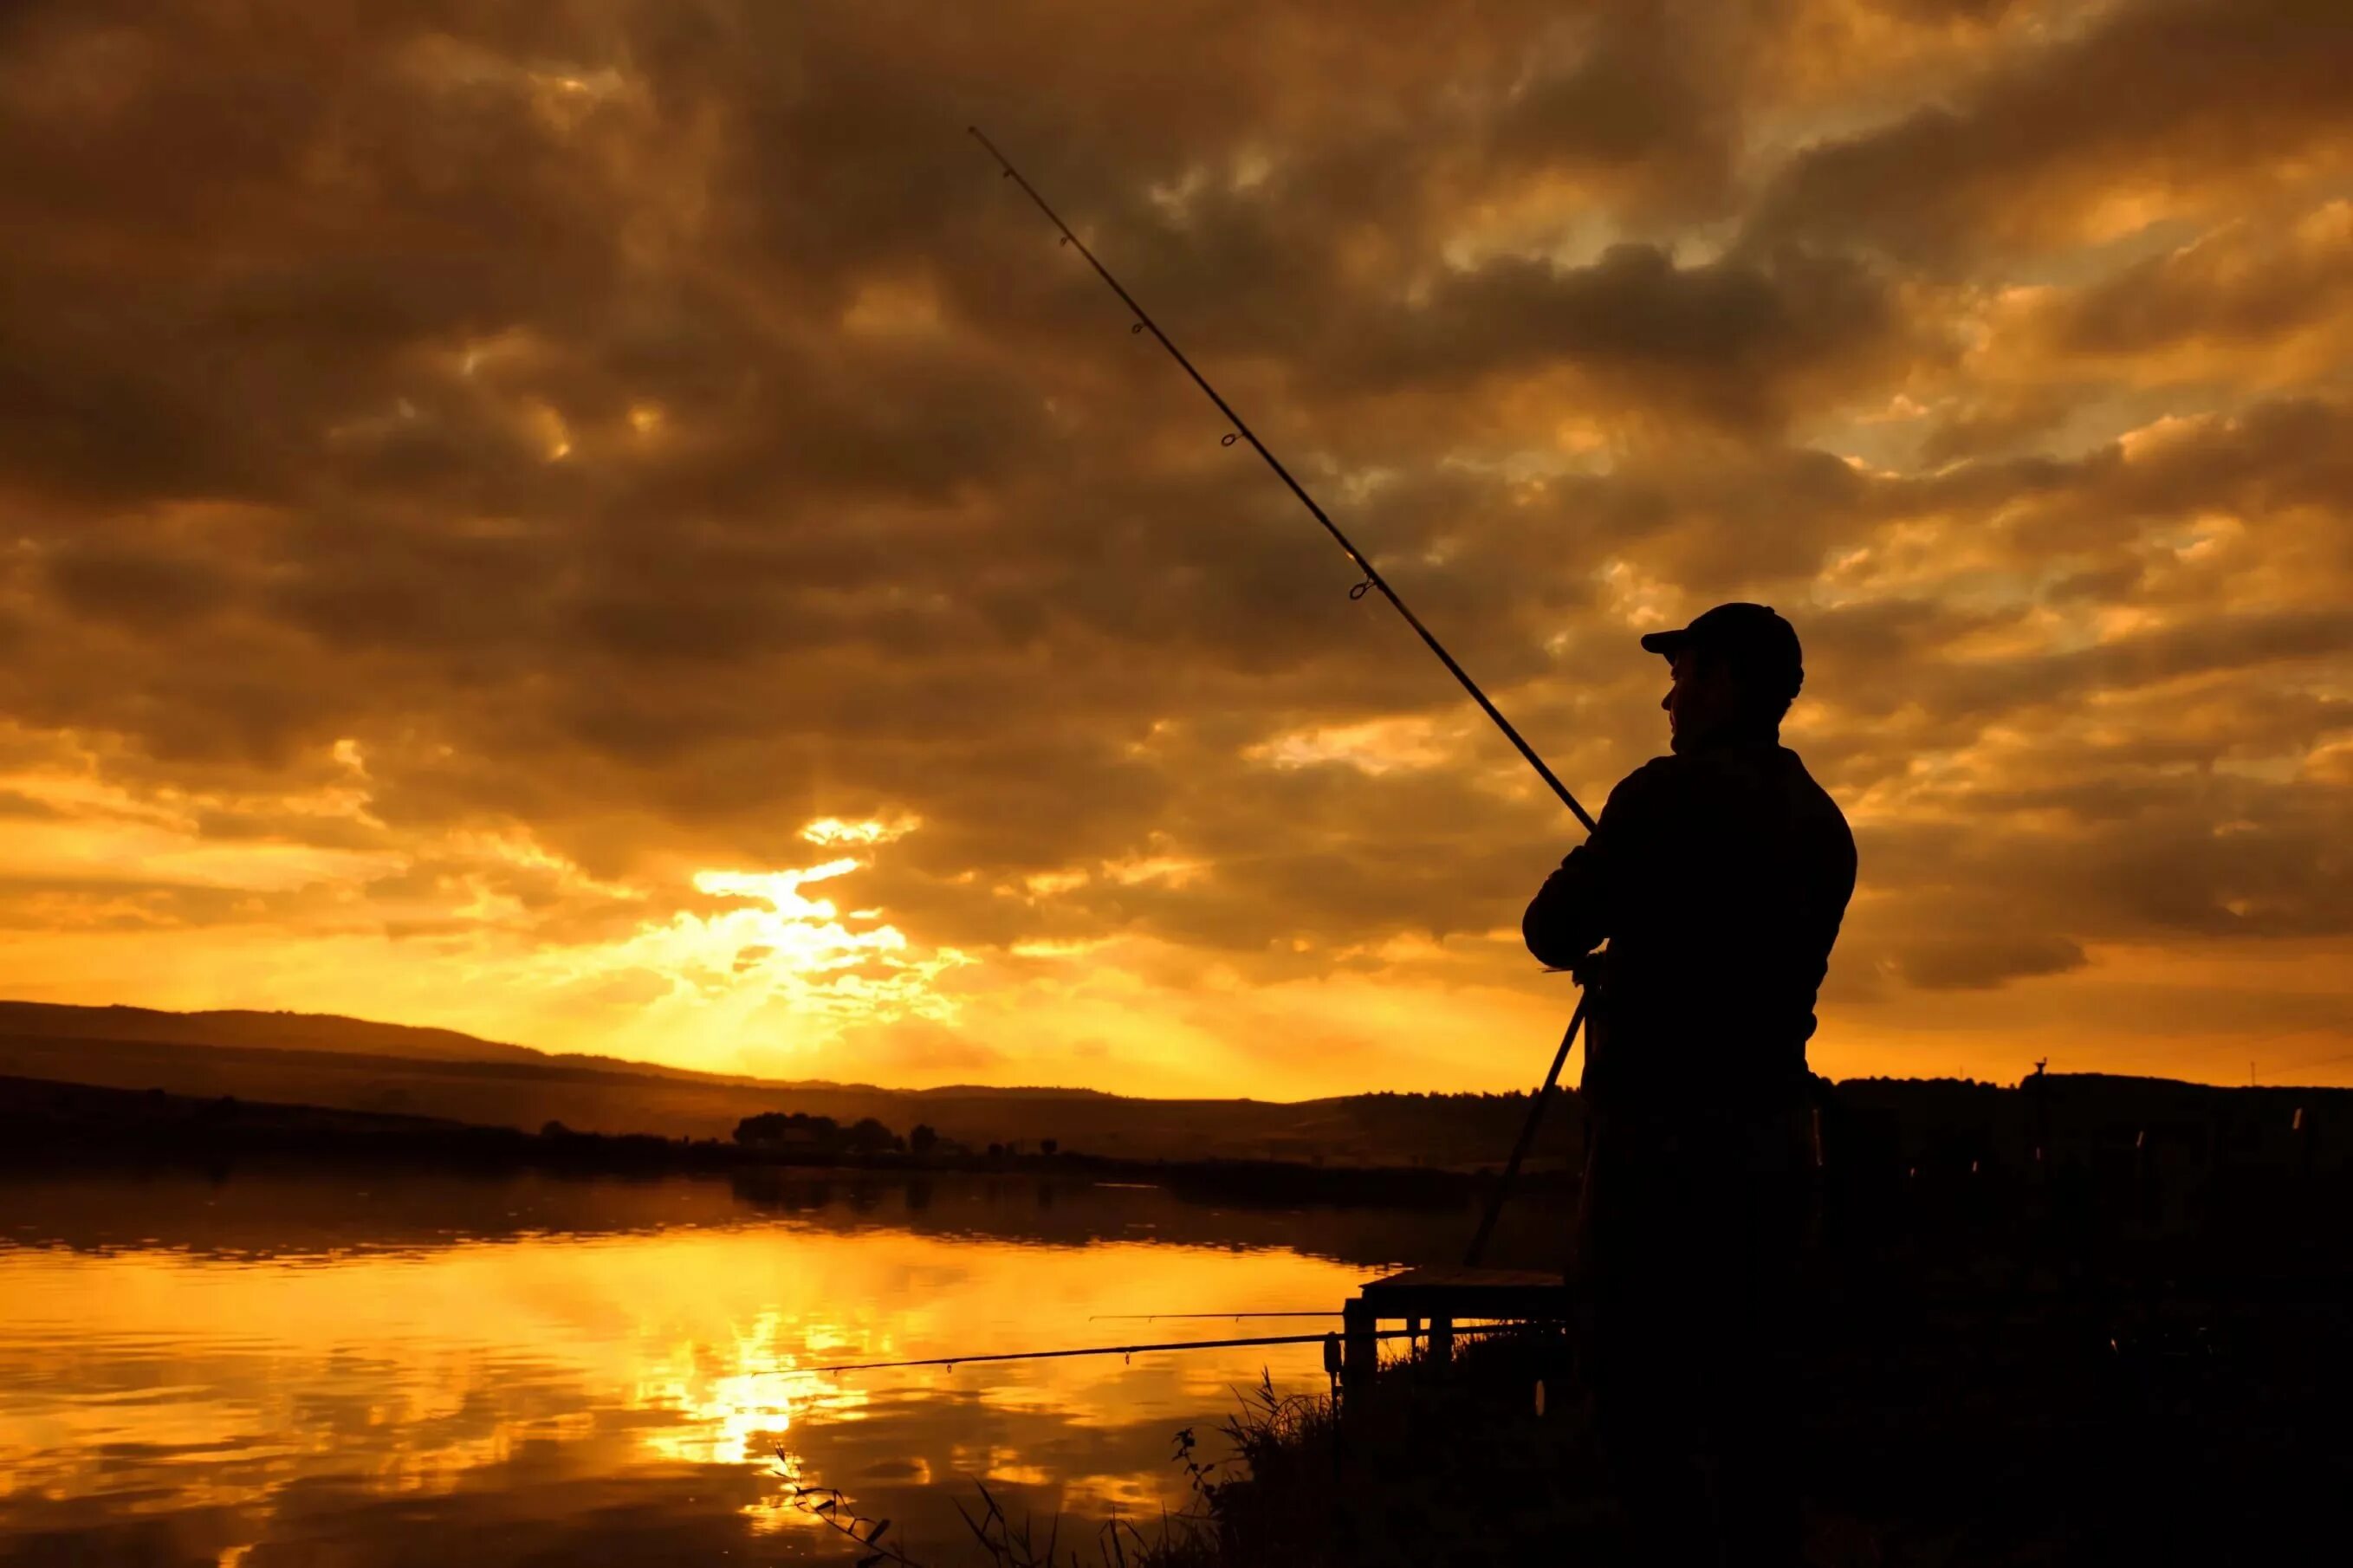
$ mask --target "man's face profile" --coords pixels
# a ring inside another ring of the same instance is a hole
[[[1725,661],[1707,659],[1692,649],[1678,650],[1672,660],[1672,684],[1661,705],[1669,715],[1672,740],[1684,744],[1698,742],[1726,721],[1736,707],[1737,694]]]

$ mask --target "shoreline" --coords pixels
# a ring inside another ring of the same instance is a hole
[[[1132,1159],[1085,1152],[909,1152],[749,1147],[718,1140],[547,1129],[538,1131],[431,1118],[222,1097],[210,1099],[37,1079],[0,1077],[0,1173],[28,1168],[192,1168],[220,1171],[244,1160],[448,1172],[494,1172],[526,1168],[586,1175],[709,1174],[756,1180],[760,1173],[924,1178],[944,1175],[1009,1175],[1164,1189],[1175,1195],[1273,1205],[1301,1202],[1390,1206],[1457,1205],[1487,1193],[1495,1179],[1489,1172],[1212,1157],[1195,1161]],[[1522,1173],[1518,1185],[1529,1193],[1564,1188],[1574,1182],[1566,1169]]]

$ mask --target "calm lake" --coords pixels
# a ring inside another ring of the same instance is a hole
[[[468,1179],[241,1170],[231,1177],[95,1175],[0,1182],[0,1563],[383,1564],[614,1563],[853,1560],[858,1549],[788,1502],[795,1482],[840,1488],[926,1563],[972,1560],[953,1505],[977,1503],[976,1479],[1066,1531],[1117,1511],[1149,1526],[1188,1500],[1170,1444],[1180,1426],[1211,1427],[1264,1373],[1284,1392],[1323,1390],[1320,1348],[1303,1345],[828,1375],[828,1363],[1324,1330],[1337,1321],[1109,1321],[1119,1314],[1335,1309],[1378,1265],[1447,1257],[1468,1235],[1468,1211],[1238,1210],[1183,1203],[1160,1191],[966,1178],[946,1181]]]

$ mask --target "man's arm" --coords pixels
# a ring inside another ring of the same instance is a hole
[[[1659,760],[1629,775],[1613,790],[1588,841],[1571,851],[1545,882],[1524,914],[1523,935],[1528,948],[1539,961],[1553,968],[1569,969],[1615,932],[1624,910],[1630,878],[1645,858],[1641,843],[1661,783]]]

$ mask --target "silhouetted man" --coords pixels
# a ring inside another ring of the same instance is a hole
[[[1641,643],[1671,661],[1672,754],[1645,763],[1613,790],[1589,841],[1569,854],[1527,908],[1523,934],[1540,961],[1577,970],[1588,987],[1588,1052],[1582,1089],[1590,1121],[1577,1272],[1593,1307],[1592,1372],[1599,1415],[1644,1562],[1728,1563],[1739,1568],[1798,1563],[1800,1542],[1788,1319],[1813,1166],[1805,1047],[1815,1027],[1813,1005],[1856,877],[1854,842],[1840,809],[1778,739],[1778,725],[1803,681],[1800,644],[1790,624],[1764,605],[1729,603]]]

